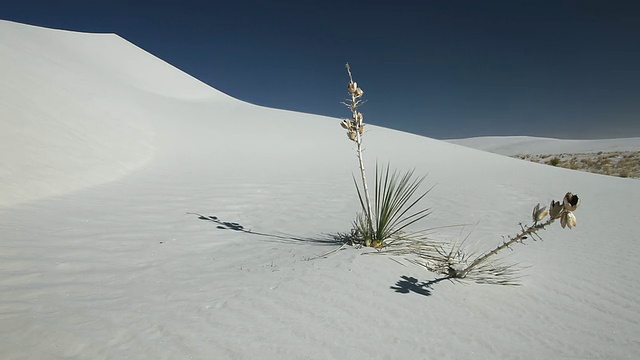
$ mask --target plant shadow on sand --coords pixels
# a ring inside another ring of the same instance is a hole
[[[336,246],[337,245],[344,245],[347,240],[344,234],[323,234],[323,236],[318,238],[312,238],[300,237],[289,235],[279,235],[261,232],[257,232],[246,228],[239,223],[224,221],[215,216],[208,216],[197,213],[186,213],[192,215],[196,215],[200,220],[212,222],[216,224],[217,229],[224,230],[230,230],[263,237],[267,238],[272,241],[288,243],[312,243],[320,245]]]
[[[430,281],[426,281],[420,282],[416,278],[403,275],[400,281],[399,279],[395,285],[389,288],[395,291],[395,292],[400,293],[407,294],[412,292],[420,295],[429,296],[432,294],[433,287],[431,286],[444,280],[452,280],[448,277],[444,277],[435,279]]]

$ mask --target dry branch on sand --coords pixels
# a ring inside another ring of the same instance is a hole
[[[562,227],[573,228],[577,223],[574,213],[580,202],[577,195],[568,192],[562,201],[552,201],[548,209],[537,204],[534,208],[532,213],[533,225],[520,224],[521,232],[505,240],[495,248],[479,256],[465,251],[463,244],[453,246],[447,251],[442,247],[436,248],[436,254],[430,253],[426,256],[422,254],[414,254],[419,260],[413,262],[425,267],[429,270],[446,276],[452,279],[467,279],[482,283],[509,285],[517,284],[517,266],[502,263],[496,256],[501,251],[508,248],[517,243],[522,243],[529,238],[536,240],[541,238],[537,232],[544,229],[559,219]],[[547,220],[542,222],[547,216]]]

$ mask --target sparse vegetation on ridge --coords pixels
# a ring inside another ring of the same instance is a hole
[[[640,179],[640,151],[601,152],[601,151],[596,153],[580,153],[570,154],[566,153],[553,155],[545,154],[540,154],[534,155],[530,154],[524,155],[513,155],[512,157],[538,163],[550,165],[569,169],[625,178],[633,178]]]

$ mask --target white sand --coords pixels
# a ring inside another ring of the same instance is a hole
[[[533,205],[556,198],[571,190],[582,197],[577,228],[567,232],[556,225],[543,233],[545,241],[517,247],[509,259],[527,266],[521,288],[439,282],[429,289],[430,296],[392,290],[403,276],[429,282],[438,276],[411,265],[403,266],[383,256],[360,256],[365,250],[345,249],[325,259],[308,259],[335,248],[312,241],[285,240],[221,228],[188,212],[217,216],[221,221],[236,222],[252,231],[296,238],[325,239],[324,234],[348,230],[358,205],[350,174],[356,171],[355,153],[337,119],[264,108],[232,99],[113,35],[90,35],[43,29],[1,21],[0,30],[0,359],[415,359],[616,359],[635,358],[640,351],[640,244],[635,226],[640,219],[640,188],[636,180],[600,176],[534,164],[371,125],[365,135],[367,166],[372,170],[376,159],[429,174],[426,185],[437,185],[426,200],[435,211],[422,225],[427,227],[480,222],[471,231],[471,239],[489,249],[528,220]],[[442,232],[440,240],[455,240],[458,235]]]

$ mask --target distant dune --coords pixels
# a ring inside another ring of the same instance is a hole
[[[640,138],[605,139],[595,140],[562,140],[545,138],[525,137],[478,137],[474,138],[449,140],[451,143],[513,157],[534,162],[570,169],[606,175],[628,178],[640,178]]]
[[[640,137],[630,138],[589,140],[569,140],[546,138],[519,136],[505,136],[503,137],[476,137],[472,138],[447,140],[448,142],[459,145],[503,155],[534,154],[588,153],[623,151],[640,151]]]

